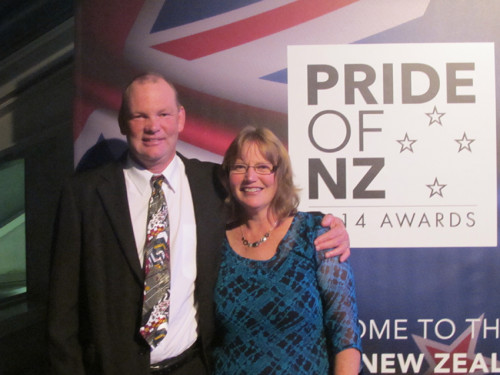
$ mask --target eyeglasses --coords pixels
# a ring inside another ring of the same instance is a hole
[[[257,164],[253,166],[241,163],[233,164],[230,168],[230,173],[238,174],[242,174],[247,173],[247,172],[250,167],[254,169],[257,174],[265,175],[269,175],[273,173],[274,173],[277,168],[277,167],[270,164]]]

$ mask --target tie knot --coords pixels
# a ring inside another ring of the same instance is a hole
[[[155,175],[151,177],[151,183],[154,190],[158,190],[161,189],[162,183],[163,183],[165,179],[163,175]]]

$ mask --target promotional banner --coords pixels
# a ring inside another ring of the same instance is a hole
[[[297,180],[302,186],[301,206],[303,210],[336,211],[349,227],[353,247],[368,247],[497,246],[496,180],[496,129],[494,44],[450,43],[430,43],[426,44],[394,44],[289,46],[288,51],[289,149]]]
[[[365,374],[477,374],[500,373],[500,251],[498,244],[497,114],[500,28],[500,1],[494,0],[239,0],[225,1],[89,0],[79,3],[77,18],[75,119],[74,123],[75,167],[84,170],[119,156],[127,148],[116,121],[123,87],[138,73],[157,70],[175,83],[188,116],[178,149],[185,155],[218,162],[239,130],[249,124],[269,127],[289,147],[297,183],[301,188],[301,209],[330,212],[343,219],[350,234],[352,248],[351,263],[354,270],[363,337],[363,365]]]

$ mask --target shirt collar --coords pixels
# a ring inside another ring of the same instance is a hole
[[[150,194],[151,188],[150,182],[151,178],[154,174],[137,163],[128,154],[125,166],[125,170],[131,181],[138,190],[139,191],[145,194]],[[180,160],[176,154],[167,167],[161,173],[165,178],[168,187],[174,194],[178,189],[180,178],[179,174],[180,168]]]

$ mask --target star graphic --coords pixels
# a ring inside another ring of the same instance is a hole
[[[437,107],[435,105],[433,111],[434,112],[428,113],[425,114],[430,118],[429,125],[430,126],[434,123],[436,123],[442,126],[441,119],[441,117],[445,115],[445,113],[441,113],[437,111]]]
[[[484,314],[477,319],[457,338],[449,345],[447,345],[415,335],[412,336],[417,346],[424,355],[429,367],[425,374],[435,374],[434,369],[439,373],[445,373],[449,375],[455,375],[467,373],[481,374],[490,370],[492,363],[491,358],[484,357],[475,353],[477,342],[484,316]],[[494,368],[498,368],[498,360]],[[454,370],[458,371],[455,374]]]
[[[397,142],[401,144],[401,148],[400,153],[401,153],[406,150],[408,150],[413,153],[413,150],[412,145],[417,141],[415,140],[410,140],[408,135],[406,132],[405,135],[404,139],[400,140],[397,140]]]
[[[458,152],[460,152],[463,150],[467,150],[470,152],[472,152],[471,147],[470,148],[471,143],[475,141],[475,139],[468,139],[465,132],[464,133],[462,139],[455,139],[456,142],[459,143],[460,146]]]
[[[436,177],[432,185],[425,185],[431,189],[431,192],[430,197],[431,197],[437,194],[438,195],[442,197],[443,197],[442,190],[443,188],[447,186],[448,185],[443,184],[439,184],[437,177]]]

